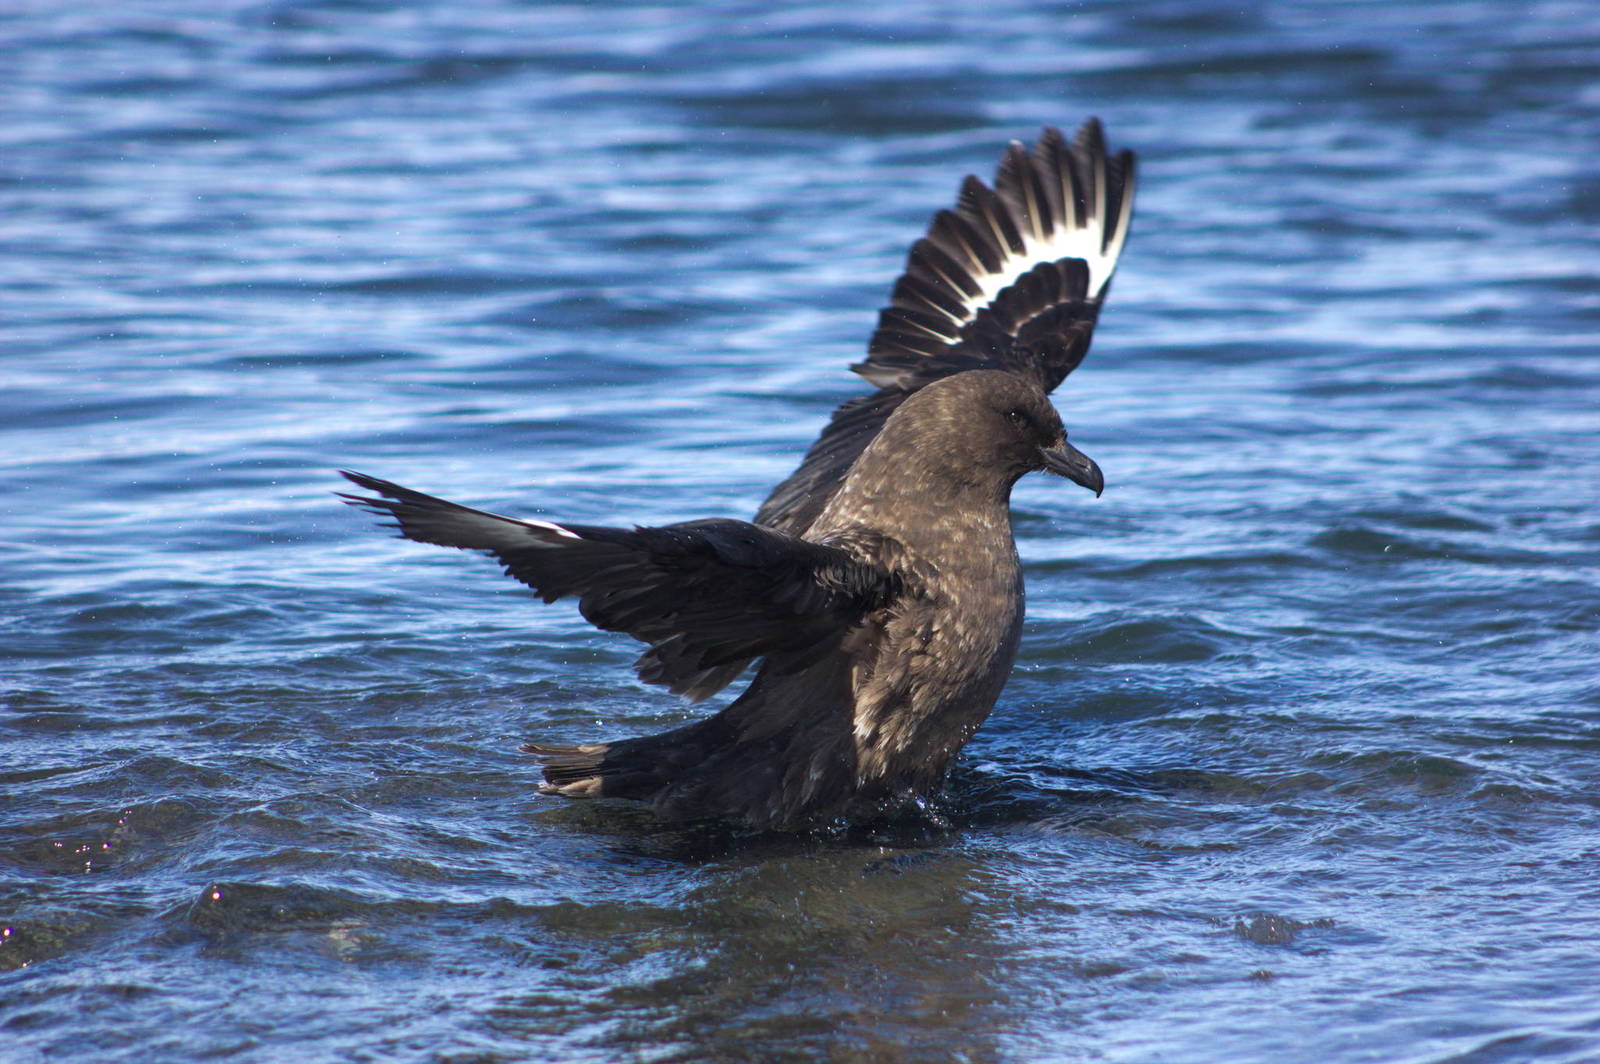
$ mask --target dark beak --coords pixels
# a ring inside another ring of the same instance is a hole
[[[1094,461],[1063,440],[1057,447],[1040,449],[1045,469],[1093,491],[1098,498],[1104,490],[1104,480],[1102,472]]]

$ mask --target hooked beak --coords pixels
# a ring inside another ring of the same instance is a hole
[[[1104,477],[1096,463],[1064,440],[1055,448],[1039,448],[1045,469],[1093,491],[1098,498],[1104,490]]]

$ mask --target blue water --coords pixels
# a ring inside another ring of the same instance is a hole
[[[25,3],[0,12],[0,809],[0,1059],[31,1061],[1127,1061],[1600,1061],[1600,281],[1600,15],[1590,2],[1188,2],[582,5],[357,2]],[[1005,141],[1096,113],[1144,165],[1135,228],[1091,357],[1056,396],[1075,440],[1107,473],[1104,498],[1034,477],[1015,496],[1030,615],[1016,676],[928,822],[823,839],[756,840],[659,826],[643,810],[542,800],[522,739],[583,740],[671,728],[697,712],[634,679],[632,645],[536,601],[483,560],[390,539],[330,496],[345,465],[490,508],[610,524],[750,515],[840,401],[907,246],[968,171],[989,174]]]

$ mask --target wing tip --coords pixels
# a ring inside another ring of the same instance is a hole
[[[993,190],[972,174],[962,179],[955,208],[936,210],[924,236],[914,242],[868,345],[868,358],[850,369],[877,387],[907,386],[920,360],[945,357],[963,343],[984,311],[998,307],[1041,264],[1081,261],[1088,274],[1087,299],[1096,303],[1105,297],[1129,232],[1136,184],[1136,155],[1126,147],[1110,155],[1101,118],[1090,115],[1069,138],[1055,125],[1045,124],[1031,150],[1014,140],[1003,150]]]

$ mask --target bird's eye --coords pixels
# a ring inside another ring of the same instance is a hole
[[[1012,408],[1006,412],[1005,416],[1013,423],[1020,426],[1025,426],[1029,424],[1029,420],[1026,413],[1021,408]]]

